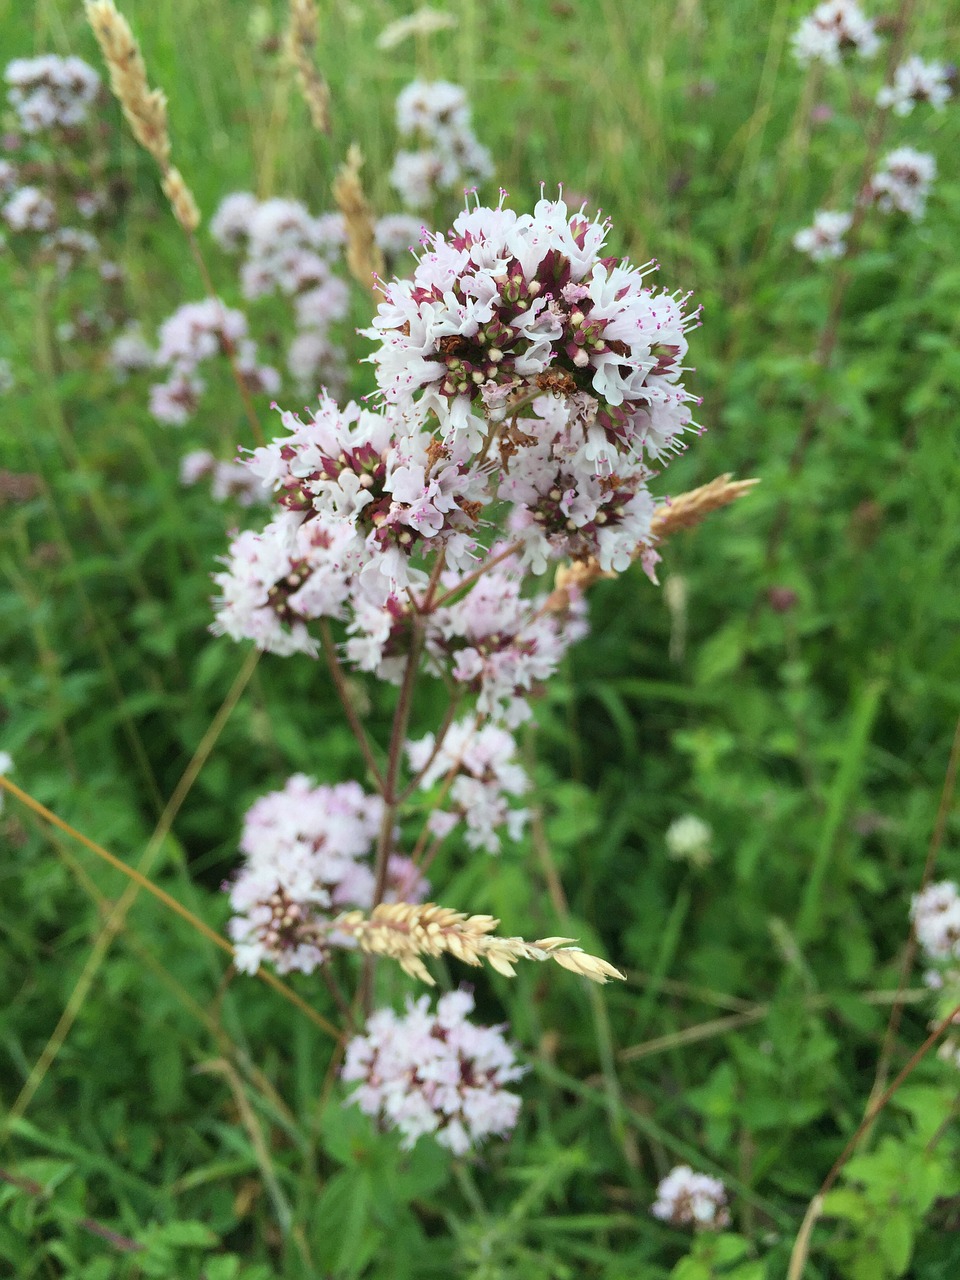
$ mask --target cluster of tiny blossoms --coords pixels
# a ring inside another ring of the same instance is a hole
[[[726,1189],[720,1180],[705,1174],[695,1172],[689,1165],[678,1165],[659,1183],[657,1197],[651,1208],[652,1215],[675,1226],[691,1226],[698,1230],[722,1230],[730,1224]]]
[[[100,90],[100,77],[91,66],[76,56],[60,57],[53,55],[42,55],[37,57],[13,59],[6,67],[4,77],[8,87],[7,98],[16,115],[18,127],[26,134],[36,134],[52,130],[72,130],[86,125],[90,109]]]
[[[458,989],[439,998],[435,1012],[430,1010],[428,996],[407,1003],[405,1016],[399,1016],[391,1010],[379,1010],[368,1019],[365,1034],[354,1037],[347,1046],[342,1079],[357,1086],[349,1097],[362,1111],[402,1134],[402,1145],[410,1149],[422,1135],[429,1134],[455,1154],[461,1156],[490,1135],[506,1136],[515,1126],[521,1099],[505,1087],[523,1075],[514,1051],[499,1028],[473,1025],[467,1018],[475,1003],[470,992]]]
[[[101,82],[97,72],[79,57],[43,56],[13,59],[4,70],[11,127],[2,131],[0,165],[0,219],[32,262],[50,262],[62,282],[81,263],[93,263],[107,287],[117,286],[123,276],[119,266],[104,255],[100,242],[90,225],[107,211],[112,199],[105,178],[104,126],[97,125],[90,112],[99,95]],[[114,323],[117,300],[108,294],[100,314],[78,313],[77,321],[65,327],[64,336],[96,336]],[[72,225],[78,218],[84,225]]]
[[[794,55],[803,66],[815,61],[838,66],[844,54],[854,51],[867,60],[876,54],[880,43],[875,27],[853,0],[826,0],[801,22],[793,38]],[[857,196],[862,211],[871,205],[883,213],[901,213],[915,222],[923,217],[929,191],[936,173],[935,157],[905,144],[888,152]],[[890,82],[881,86],[874,97],[878,107],[902,118],[912,113],[917,104],[926,103],[941,112],[952,95],[954,74],[945,64],[911,55],[897,66]],[[846,211],[817,210],[812,225],[794,233],[792,246],[818,263],[828,263],[843,257],[847,251],[846,235],[855,221],[852,213]]]
[[[286,352],[287,368],[303,394],[312,394],[320,383],[337,390],[345,382],[345,354],[332,335],[347,316],[349,301],[348,285],[336,270],[342,263],[346,235],[343,217],[338,213],[311,214],[303,204],[290,198],[273,198],[261,201],[248,192],[235,192],[224,198],[211,222],[211,235],[226,253],[242,253],[240,280],[243,296],[250,302],[275,294],[291,300],[295,333]]]
[[[880,49],[880,42],[874,24],[864,13],[856,0],[823,0],[799,25],[792,38],[793,54],[801,66],[818,61],[830,66],[838,66],[844,55],[851,52],[864,59],[872,59]]]
[[[924,958],[931,967],[924,974],[924,983],[937,994],[935,1017],[932,1027],[951,1014],[960,1004],[960,891],[955,881],[941,881],[929,885],[911,899],[910,916],[916,938]],[[938,1050],[939,1057],[960,1068],[960,1034],[951,1034],[944,1039]]]
[[[219,460],[208,450],[201,449],[189,452],[181,459],[179,476],[181,484],[188,487],[198,484],[202,479],[210,479],[210,495],[217,501],[235,500],[243,507],[264,504],[269,500],[269,492],[259,479],[239,460],[229,461]]]
[[[300,774],[292,776],[281,791],[270,793],[257,800],[245,816],[240,845],[245,860],[235,879],[227,886],[234,914],[229,928],[236,947],[235,963],[241,971],[254,972],[265,958],[271,960],[280,972],[312,972],[324,959],[329,946],[346,944],[329,930],[330,910],[371,906],[374,894],[374,877],[369,861],[382,816],[382,801],[352,782],[325,787]],[[394,854],[388,869],[388,900],[421,901],[429,888],[407,857]]]
[[[216,297],[179,307],[160,327],[158,348],[154,357],[154,364],[167,372],[166,380],[153,386],[150,393],[150,412],[161,424],[183,426],[196,412],[206,384],[197,372],[202,364],[228,351],[232,352],[239,372],[251,392],[275,395],[281,384],[276,369],[258,363],[256,342],[249,336],[247,319],[242,312],[227,307]]]
[[[656,557],[649,478],[684,444],[693,400],[682,384],[687,330],[696,318],[685,297],[652,288],[649,273],[605,253],[607,225],[545,198],[526,216],[505,208],[465,210],[447,235],[426,236],[411,279],[389,282],[372,328],[377,395],[364,405],[340,405],[324,391],[310,413],[280,412],[285,434],[249,454],[244,467],[274,498],[267,526],[235,536],[220,572],[214,630],[280,655],[327,653],[328,660],[400,685],[398,717],[419,670],[445,682],[452,705],[438,732],[408,738],[405,719],[395,719],[387,770],[365,753],[381,795],[317,786],[300,777],[250,810],[242,842],[245,861],[230,889],[239,966],[314,970],[335,946],[393,957],[412,976],[431,982],[421,957],[447,955],[510,975],[517,959],[554,962],[600,982],[619,973],[560,937],[529,942],[493,934],[498,921],[418,901],[427,890],[421,872],[447,838],[493,854],[521,834],[528,815],[519,802],[530,786],[512,732],[532,714],[531,702],[587,627],[577,575],[623,570],[638,558],[652,577]],[[423,1000],[402,1017],[381,1011],[348,1050],[345,1079],[361,1082],[354,1098],[411,1142],[426,1131],[457,1152],[513,1124],[518,1103],[501,1086],[519,1073],[499,1032],[465,1023],[472,1000],[463,994],[444,997],[433,1015]],[[537,589],[537,574],[570,561],[563,592]],[[412,861],[402,857],[408,816],[423,823]],[[258,281],[283,276],[259,254]]]
[[[492,176],[493,166],[490,153],[477,139],[472,129],[467,95],[463,87],[444,81],[430,82],[414,81],[401,92],[396,101],[396,122],[401,139],[418,143],[416,148],[397,151],[389,180],[407,208],[418,211],[429,208],[443,195],[458,195],[465,188],[471,188]]]

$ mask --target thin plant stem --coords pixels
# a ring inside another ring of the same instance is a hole
[[[324,654],[333,683],[349,726],[357,742],[368,768],[372,775],[378,791],[383,795],[386,785],[382,771],[376,760],[367,734],[352,703],[338,656],[329,621],[325,618],[319,620],[319,629]]]
[[[824,1198],[834,1184],[865,1133],[896,1092],[930,1051],[938,1039],[950,1028],[960,1011],[960,1003],[938,1023],[890,1084],[867,1111],[854,1133],[831,1168],[819,1190],[810,1202],[797,1236],[791,1256],[786,1280],[801,1280],[809,1255],[813,1227],[822,1215],[824,1208]]]
[[[914,961],[917,945],[915,929],[911,929],[902,957],[896,994],[886,1029],[874,1081],[867,1106],[867,1111],[884,1086],[901,1020],[908,977]],[[918,892],[922,893],[929,884],[945,832],[947,820],[952,807],[960,757],[960,717],[958,717],[936,816]]]
[[[386,891],[388,867],[399,802],[397,788],[405,738],[415,690],[424,638],[423,624],[418,614],[412,617],[412,634],[398,699],[394,714],[382,791],[384,804],[382,820],[376,846],[374,872],[375,880],[371,911],[382,902]],[[361,987],[362,1006],[368,1015],[372,1005],[374,956],[368,954],[364,959]]]
[[[399,795],[397,803],[402,806],[416,790],[437,757],[462,701],[462,694],[458,693],[452,695],[445,711],[443,719],[436,735],[433,747],[427,759],[421,768],[412,778],[408,785]]]

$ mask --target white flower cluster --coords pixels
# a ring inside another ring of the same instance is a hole
[[[4,75],[8,88],[8,100],[16,112],[19,126],[25,133],[34,134],[56,128],[68,129],[82,126],[86,121],[90,107],[98,93],[101,81],[96,71],[79,57],[71,56],[64,58],[53,55],[44,55],[32,58],[16,58],[7,65]]]
[[[56,209],[54,203],[44,191],[34,185],[25,185],[14,190],[2,208],[2,216],[13,232],[50,232],[56,224]]]
[[[303,394],[312,394],[321,380],[327,387],[339,387],[345,379],[345,352],[332,341],[331,329],[346,318],[350,301],[347,283],[333,270],[341,260],[346,237],[344,220],[338,212],[312,216],[302,203],[288,198],[273,198],[259,202],[251,193],[237,192],[224,198],[211,223],[211,235],[227,253],[244,252],[239,275],[244,296],[251,301],[275,293],[293,300],[296,331],[287,352],[287,367]]]
[[[938,964],[960,961],[960,895],[957,884],[951,881],[942,881],[930,885],[920,893],[913,896],[909,915],[919,944],[930,962]]]
[[[301,774],[290,777],[283,790],[262,796],[246,813],[240,845],[246,860],[228,890],[234,914],[228,928],[236,947],[235,963],[242,972],[254,973],[264,959],[272,960],[279,972],[313,972],[323,961],[331,939],[329,927],[330,913],[350,907],[370,907],[375,881],[368,860],[381,822],[382,801],[351,782],[326,787]],[[394,854],[388,865],[388,900],[421,901],[429,889],[408,858]]]
[[[652,1215],[675,1226],[691,1226],[698,1230],[720,1230],[730,1225],[726,1188],[720,1180],[705,1174],[697,1173],[688,1165],[678,1165],[660,1183],[657,1189],[657,1198],[651,1208]]]
[[[877,105],[884,108],[891,108],[896,115],[908,116],[919,102],[927,102],[937,111],[942,111],[952,95],[951,75],[946,65],[938,61],[926,62],[913,54],[897,67],[892,84],[881,87],[876,96]]]
[[[609,225],[569,212],[563,201],[542,199],[532,214],[518,215],[505,207],[468,209],[457,218],[450,234],[430,237],[412,279],[389,283],[370,334],[382,343],[372,358],[385,399],[408,415],[415,409],[437,415],[443,437],[474,453],[483,450],[486,434],[485,408],[506,412],[512,396],[546,390],[562,396],[578,444],[569,461],[576,468],[599,462],[618,468],[644,454],[655,458],[679,447],[681,434],[691,425],[690,394],[681,385],[687,331],[699,314],[685,312],[686,297],[653,290],[644,283],[653,265],[640,269],[602,253]],[[566,454],[567,440],[557,446]]]
[[[397,98],[396,115],[398,132],[405,140],[416,140],[420,145],[415,149],[402,149],[397,152],[389,181],[408,208],[416,210],[428,208],[442,195],[458,194],[492,176],[493,165],[490,153],[476,138],[472,129],[467,95],[462,87],[445,81],[427,82],[417,80],[406,86]]]
[[[179,473],[181,485],[191,487],[203,479],[210,478],[210,493],[216,501],[236,500],[243,508],[269,502],[270,492],[256,476],[240,461],[219,461],[210,451],[201,449],[189,452],[181,460]]]
[[[936,161],[932,154],[918,151],[908,145],[887,153],[880,167],[870,180],[865,194],[867,199],[872,201],[884,212],[901,212],[916,222],[923,217],[931,185],[936,175]]]
[[[831,66],[839,65],[844,54],[852,50],[865,60],[874,57],[879,50],[880,44],[873,22],[866,16],[856,0],[823,0],[800,24],[792,38],[793,54],[799,64],[806,65],[816,60]]]
[[[475,1006],[471,993],[460,989],[439,997],[435,1013],[430,1010],[428,996],[407,1003],[404,1017],[384,1008],[369,1017],[364,1035],[354,1037],[348,1044],[341,1074],[344,1081],[357,1084],[347,1099],[388,1128],[400,1131],[403,1147],[411,1148],[422,1135],[429,1134],[456,1155],[464,1155],[490,1135],[506,1136],[516,1125],[521,1099],[505,1087],[521,1077],[525,1069],[517,1064],[515,1052],[499,1028],[474,1025],[466,1019]]]
[[[673,860],[686,861],[696,867],[703,867],[709,864],[712,859],[712,850],[713,832],[711,827],[696,815],[686,814],[674,820],[666,830],[665,841],[669,855]]]
[[[407,755],[411,767],[420,777],[420,788],[429,789],[442,780],[443,785],[438,802],[443,808],[432,808],[428,824],[431,832],[441,840],[461,822],[465,824],[465,842],[469,848],[495,854],[501,847],[500,829],[505,829],[509,839],[515,841],[521,837],[529,816],[528,809],[510,807],[509,798],[522,796],[530,787],[527,774],[517,760],[517,747],[514,737],[504,728],[495,724],[480,725],[473,717],[452,723],[439,744],[432,733],[407,744]]]
[[[130,324],[114,338],[111,344],[108,355],[109,362],[119,380],[123,380],[131,373],[151,368],[154,363],[154,351],[146,341],[138,324]]]
[[[272,367],[258,364],[256,343],[249,337],[247,320],[242,312],[227,307],[217,298],[209,298],[181,306],[160,327],[158,349],[154,358],[156,366],[167,371],[167,381],[152,386],[150,394],[150,412],[161,424],[183,426],[197,409],[205,384],[196,372],[201,364],[230,349],[234,352],[238,370],[252,393],[277,394],[280,384],[279,374]]]
[[[806,254],[816,263],[837,259],[843,256],[846,250],[846,245],[843,238],[852,224],[852,215],[848,213],[821,210],[816,212],[812,226],[802,229],[795,234],[792,242],[795,249]]]

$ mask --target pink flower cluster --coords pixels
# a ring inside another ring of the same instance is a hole
[[[417,141],[417,149],[402,149],[397,152],[389,181],[408,208],[416,210],[428,208],[443,195],[460,195],[465,188],[472,187],[493,175],[493,165],[490,153],[477,139],[472,129],[467,95],[462,87],[445,81],[427,82],[417,80],[406,86],[397,98],[396,109],[397,130],[403,139]]]
[[[158,347],[155,357],[156,366],[167,371],[167,380],[150,388],[150,411],[159,422],[174,426],[183,426],[197,410],[206,384],[196,373],[200,365],[229,349],[233,351],[239,371],[251,392],[273,394],[279,390],[280,380],[276,369],[257,363],[257,344],[249,337],[247,320],[242,312],[227,307],[217,298],[209,298],[181,306],[160,326]]]
[[[676,1226],[691,1226],[698,1230],[720,1230],[730,1225],[726,1188],[720,1180],[705,1174],[697,1173],[688,1165],[678,1165],[659,1183],[657,1197],[651,1209],[653,1215]]]
[[[469,848],[495,854],[501,847],[500,829],[505,829],[509,839],[515,841],[521,837],[529,816],[527,809],[511,807],[509,799],[521,796],[529,790],[529,778],[517,759],[517,746],[514,738],[504,727],[491,723],[482,725],[473,717],[454,722],[439,742],[433,733],[407,743],[407,757],[422,789],[429,790],[439,782],[443,783],[436,807],[432,808],[428,824],[432,834],[442,839],[463,822],[465,826],[465,843]]]
[[[655,291],[644,283],[654,264],[640,269],[602,252],[609,225],[568,211],[564,201],[542,199],[532,214],[518,215],[505,207],[468,209],[457,218],[450,234],[430,237],[412,279],[389,283],[370,335],[381,343],[372,357],[383,397],[407,416],[417,411],[436,415],[442,437],[474,454],[485,450],[488,409],[503,416],[515,399],[549,391],[562,397],[577,444],[571,460],[574,466],[603,462],[609,469],[630,463],[643,454],[655,458],[680,447],[680,437],[691,425],[690,396],[681,382],[687,331],[699,314],[685,311],[687,297]],[[523,438],[506,436],[508,445],[524,444]]]
[[[280,972],[312,972],[323,962],[327,947],[338,942],[329,930],[330,913],[350,907],[369,907],[373,899],[374,877],[368,861],[382,819],[382,801],[351,781],[333,786],[317,785],[303,774],[291,776],[283,790],[262,796],[246,814],[240,844],[246,860],[228,890],[234,914],[228,929],[236,947],[235,963],[241,971],[254,973],[264,959],[270,959]],[[429,889],[408,858],[394,854],[388,866],[388,900],[421,901]]]
[[[211,233],[224,252],[244,254],[239,275],[244,296],[251,301],[276,293],[293,300],[296,332],[287,350],[287,368],[304,394],[313,394],[321,380],[329,387],[339,387],[345,380],[345,353],[332,339],[332,330],[347,317],[349,302],[348,285],[334,270],[342,259],[345,236],[344,220],[338,212],[313,216],[300,202],[283,197],[259,201],[250,193],[238,192],[225,197],[211,222]]]
[[[505,1087],[521,1077],[525,1069],[517,1064],[515,1052],[499,1028],[474,1025],[466,1018],[475,1006],[470,992],[461,989],[441,996],[433,1013],[426,995],[415,1002],[408,1000],[404,1017],[386,1008],[369,1017],[365,1033],[349,1041],[341,1074],[344,1081],[357,1085],[347,1099],[387,1128],[401,1132],[403,1148],[411,1148],[422,1135],[429,1134],[456,1155],[464,1155],[490,1135],[506,1136],[515,1126],[521,1099]]]
[[[19,126],[25,133],[34,134],[47,130],[76,128],[85,124],[90,108],[100,89],[100,78],[91,66],[77,56],[61,57],[53,55],[44,55],[32,58],[16,58],[5,67],[4,77],[8,87],[8,100],[16,112]]]

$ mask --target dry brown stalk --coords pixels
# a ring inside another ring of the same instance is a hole
[[[384,270],[383,255],[375,241],[373,216],[360,179],[363,157],[359,147],[354,143],[349,148],[346,161],[339,170],[333,182],[333,192],[336,202],[346,221],[347,241],[346,257],[349,270],[358,282],[375,293],[375,280]]]
[[[319,14],[314,0],[290,0],[290,26],[288,34],[288,51],[296,71],[303,96],[307,104],[314,129],[328,135],[331,129],[329,88],[317,67],[315,57]]]
[[[127,21],[117,9],[113,0],[85,0],[86,14],[102,51],[109,70],[111,89],[119,101],[136,140],[152,155],[161,170],[163,189],[179,222],[189,234],[199,226],[200,214],[194,197],[179,171],[170,165],[171,145],[167,121],[167,99],[162,89],[150,89],[144,61],[139,46]]]
[[[682,529],[691,528],[706,518],[710,513],[734,502],[752,489],[760,481],[756,478],[739,481],[732,480],[730,474],[726,473],[715,478],[707,484],[683,493],[658,507],[652,519],[651,532],[654,539],[661,541]],[[603,570],[594,557],[567,566],[559,565],[555,577],[554,588],[544,606],[545,611],[561,612],[569,607],[573,589],[581,593],[599,579],[617,577],[616,573]]]
[[[583,951],[570,938],[552,937],[529,942],[519,937],[502,937],[494,933],[500,920],[487,915],[471,915],[431,903],[421,904],[393,903],[376,906],[368,917],[361,910],[343,913],[332,922],[331,930],[353,937],[363,952],[395,959],[407,974],[430,985],[435,985],[421,957],[449,954],[467,964],[479,966],[485,962],[504,976],[515,976],[514,964],[521,959],[536,961],[553,960],[568,970],[602,984],[613,978],[624,980],[624,975],[610,964]]]

